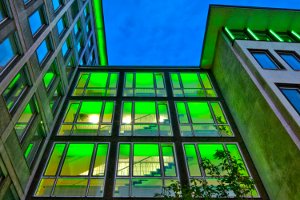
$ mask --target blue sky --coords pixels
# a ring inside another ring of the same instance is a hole
[[[217,4],[243,6],[255,6],[264,7],[283,8],[300,9],[300,5],[299,0],[208,0],[115,0],[103,0],[104,17],[106,33],[107,50],[109,65],[122,65],[135,66],[144,65],[149,66],[153,65],[162,66],[197,66],[199,65],[208,8],[209,4]]]

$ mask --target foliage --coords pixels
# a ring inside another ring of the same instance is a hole
[[[242,160],[236,158],[226,151],[217,150],[214,155],[214,157],[218,162],[218,164],[213,164],[210,160],[206,158],[202,160],[201,166],[204,170],[207,176],[213,177],[209,179],[192,179],[189,185],[182,185],[176,180],[167,187],[165,187],[162,193],[157,195],[166,199],[185,199],[185,200],[201,198],[203,199],[226,198],[230,198],[235,197],[235,199],[241,199],[247,197],[253,197],[253,192],[255,192],[254,181],[247,173]]]

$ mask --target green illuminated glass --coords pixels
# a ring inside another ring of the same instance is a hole
[[[151,136],[156,135],[167,136],[171,136],[172,134],[170,123],[168,107],[167,102],[147,102],[143,101],[143,102],[138,101],[136,102],[123,102],[122,122],[120,132],[120,136],[128,136],[132,135],[137,136]]]
[[[174,155],[174,148],[173,144],[169,143],[121,143],[119,144],[117,168],[115,183],[114,193],[114,197],[128,197],[132,196],[139,197],[153,197],[157,193],[161,192],[163,186],[167,186],[171,184],[171,180],[178,180],[178,177],[176,167],[176,163]]]
[[[176,106],[177,114],[179,121],[180,129],[182,137],[183,136],[233,136],[233,133],[229,124],[226,118],[222,108],[219,102],[176,102]]]
[[[123,96],[146,96],[144,97],[151,96],[166,96],[166,91],[164,81],[164,77],[163,73],[141,72],[134,73],[126,72],[125,75],[125,80]]]
[[[201,172],[200,169],[198,156],[196,152],[196,149],[194,144],[185,144],[184,147],[185,154],[186,158],[185,158],[186,160],[190,176],[201,176]]]
[[[71,101],[69,104],[63,123],[57,135],[75,135],[82,136],[84,135],[107,136],[111,135],[112,121],[115,103],[111,101]]]
[[[25,92],[29,87],[27,76],[24,70],[22,69],[13,79],[4,91],[3,93],[3,97],[5,101],[7,107],[10,112],[12,112],[13,109],[16,104],[21,101],[21,97],[25,94]]]
[[[52,97],[50,97],[50,102],[49,102],[51,110],[54,115],[60,103],[61,99],[63,95],[62,92],[61,84],[60,82],[57,86],[57,87],[52,95]]]
[[[70,144],[55,143],[45,171],[41,179],[38,187],[35,193],[35,196],[56,196],[60,197],[69,196],[82,197],[86,196],[103,197],[103,192],[105,179],[104,178],[106,169],[106,165],[108,150],[108,143],[68,143]],[[54,189],[52,192],[52,186]]]
[[[46,89],[49,90],[49,89],[51,85],[54,81],[57,75],[56,72],[56,65],[54,61],[51,66],[44,76],[43,79],[44,84]]]
[[[83,72],[85,73],[80,73],[79,79],[75,89],[73,93],[73,96],[116,96],[117,88],[117,84],[119,75],[118,73],[108,72],[99,72],[87,73]]]
[[[207,73],[201,73],[193,72],[185,73],[187,72],[173,73],[174,72],[170,73],[170,74],[172,86],[173,94],[174,97],[216,97],[217,95],[213,87],[212,86],[210,79]]]

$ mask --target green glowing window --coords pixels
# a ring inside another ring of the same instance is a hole
[[[125,136],[172,136],[172,132],[168,106],[167,102],[143,101],[131,102],[133,101],[124,101],[123,104],[121,120],[120,136]]]
[[[67,196],[76,197],[102,197],[103,195],[107,159],[109,144],[107,143],[55,143],[53,147],[51,155],[48,161],[38,186],[35,192],[35,196],[54,197],[69,197]]]
[[[161,193],[164,186],[168,186],[172,180],[178,180],[177,168],[174,153],[174,145],[170,143],[119,143],[116,176],[114,190],[114,197],[153,197],[157,193]]]
[[[99,72],[87,73],[83,72],[85,73],[80,73],[76,87],[73,93],[73,96],[116,96],[117,91],[117,87],[119,75],[119,73],[107,72]]]
[[[206,136],[210,137],[211,136],[215,137],[220,136],[233,136],[233,133],[220,103],[221,102],[208,102],[202,101],[204,102],[176,102],[176,109],[179,123],[180,127],[180,131],[182,136]]]
[[[295,38],[289,33],[287,32],[276,32],[276,33],[283,41],[284,42],[296,42]]]
[[[57,75],[57,69],[56,64],[57,63],[53,62],[50,67],[48,71],[46,73],[43,78],[43,82],[46,89],[48,90],[52,87],[51,86],[53,83]]]
[[[246,31],[242,30],[230,30],[231,34],[233,35],[235,40],[249,40],[250,38]]]
[[[264,41],[275,41],[271,38],[273,37],[266,31],[252,31],[259,40]]]
[[[170,73],[171,81],[172,85],[173,95],[175,97],[216,97],[217,95],[213,87],[208,74],[206,73],[198,73],[194,72],[186,73],[180,72],[182,73]]]
[[[88,135],[101,136],[110,136],[111,134],[112,122],[115,103],[112,101],[70,101],[64,118],[63,123],[57,135],[63,135],[84,136]]]
[[[126,72],[125,74],[125,78],[124,91],[123,96],[146,96],[144,97],[151,96],[165,97],[166,96],[166,92],[163,73],[151,73],[153,72],[138,73]]]
[[[25,69],[26,67],[24,66],[20,71],[13,79],[6,88],[3,93],[3,97],[7,106],[8,110],[11,112],[13,112],[18,107],[16,106],[21,100],[22,102],[22,96],[23,98],[26,94],[26,92],[29,87],[29,83],[27,74]]]
[[[184,147],[185,159],[187,166],[190,179],[205,178],[209,184],[215,185],[214,184],[218,185],[217,181],[213,175],[206,169],[205,171],[200,164],[203,159],[208,159],[212,164],[217,165],[221,163],[221,161],[215,158],[214,155],[218,149],[220,151],[225,151],[229,152],[232,157],[240,162],[244,169],[240,171],[242,176],[250,176],[246,166],[245,162],[237,144],[235,143],[184,143]],[[221,176],[228,175],[227,171],[220,168]],[[259,197],[259,193],[255,190],[251,192],[254,197]]]
[[[35,99],[33,97],[26,106],[17,122],[15,126],[15,129],[18,137],[21,142],[22,140],[23,142],[26,131],[26,130],[33,122],[33,120],[38,113],[38,112]]]
[[[43,120],[42,122],[41,120],[36,129],[33,133],[32,136],[28,136],[26,140],[24,141],[22,146],[25,158],[29,166],[31,166],[34,160],[37,156],[39,154],[39,150],[42,145],[43,142],[46,134],[45,131],[43,124]]]
[[[61,84],[60,82],[57,86],[57,87],[51,95],[50,93],[51,98],[50,96],[50,102],[49,102],[51,110],[53,114],[55,113],[59,105],[63,95],[62,90]]]

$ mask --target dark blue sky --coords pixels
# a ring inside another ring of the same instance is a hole
[[[126,65],[130,66],[145,65],[174,66],[197,66],[199,65],[208,8],[209,4],[237,5],[242,6],[255,6],[264,7],[283,8],[300,9],[300,0],[205,0],[113,0],[103,0],[104,16],[106,34],[107,50],[109,65]]]

